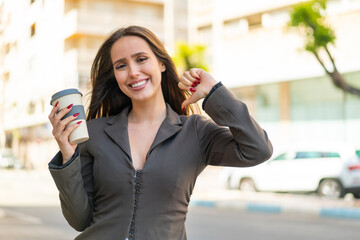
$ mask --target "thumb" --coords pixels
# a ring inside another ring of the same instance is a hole
[[[181,108],[183,109],[190,104],[194,102],[191,101],[191,97],[183,101]]]

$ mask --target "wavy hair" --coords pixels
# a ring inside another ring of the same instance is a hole
[[[187,106],[184,111],[181,109],[181,105],[184,100],[190,96],[189,92],[181,90],[178,86],[179,79],[174,62],[159,39],[149,30],[143,27],[137,26],[130,26],[128,27],[118,29],[107,38],[98,51],[91,68],[91,83],[92,87],[90,104],[88,109],[87,120],[115,115],[119,113],[127,106],[131,105],[131,99],[121,91],[115,78],[110,52],[114,43],[122,37],[127,36],[138,36],[146,41],[157,58],[161,62],[165,65],[166,69],[162,74],[161,86],[165,102],[169,104],[174,111],[181,115],[181,114],[190,115],[190,112],[195,113],[193,106]]]

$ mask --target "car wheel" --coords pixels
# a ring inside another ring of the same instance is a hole
[[[336,179],[326,179],[322,181],[321,181],[318,188],[318,193],[320,196],[332,198],[337,198],[344,197],[345,193],[341,183]]]
[[[245,178],[241,180],[239,185],[239,189],[240,191],[249,192],[254,192],[256,191],[256,187],[255,184],[252,179],[246,178]]]

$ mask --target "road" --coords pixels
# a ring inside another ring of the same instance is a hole
[[[244,239],[249,240],[257,240],[261,239],[276,240],[301,240],[305,239],[320,240],[337,240],[341,239],[352,240],[358,240],[360,235],[360,221],[356,220],[334,219],[306,215],[302,216],[297,214],[280,214],[258,213],[245,212],[237,209],[200,207],[190,206],[186,227],[189,240],[217,240],[221,239],[232,240]],[[62,216],[59,207],[41,207],[33,206],[31,207],[0,207],[0,239],[9,240],[66,240],[73,239],[78,233],[69,227]]]
[[[191,208],[187,220],[188,240],[216,240],[220,239],[233,240],[245,239],[248,240],[257,240],[261,239],[274,240],[301,240],[305,239],[318,240],[337,240],[341,239],[352,240],[358,240],[360,235],[360,221],[338,219],[320,218],[316,216],[292,214],[281,214],[255,213],[240,211],[236,209],[212,208]]]
[[[208,168],[198,179],[192,198],[186,225],[189,240],[217,240],[221,239],[232,240],[244,239],[248,240],[257,239],[295,240],[300,239],[323,240],[342,239],[351,240],[360,239],[360,201],[351,198],[333,200],[320,198],[313,195],[261,193],[246,194],[241,192],[223,189],[217,182],[217,168]],[[60,211],[58,192],[48,171],[9,171],[0,169],[0,240],[65,240],[74,239],[78,233],[68,226]],[[320,209],[330,210],[330,217],[321,217]]]
[[[77,235],[75,230],[71,229],[67,224],[61,213],[61,210],[57,207],[0,207],[0,240],[66,240],[73,239]]]

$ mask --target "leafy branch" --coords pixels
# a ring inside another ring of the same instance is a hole
[[[330,78],[335,86],[343,90],[344,92],[360,96],[360,89],[347,83],[343,75],[338,70],[336,66],[335,61],[329,49],[330,45],[335,45],[336,36],[334,31],[331,27],[327,25],[325,15],[327,0],[313,0],[300,3],[293,7],[290,13],[290,20],[288,25],[297,29],[304,36],[305,42],[305,50],[312,53]],[[327,68],[325,61],[326,60],[331,63],[332,69]],[[325,53],[325,60],[319,56],[321,51]]]
[[[184,42],[178,42],[176,45],[176,50],[175,55],[173,58],[176,65],[180,73],[190,69],[191,68],[201,68],[205,70],[206,71],[208,71],[208,67],[205,63],[205,54],[206,46],[198,44],[196,44],[190,45]]]

